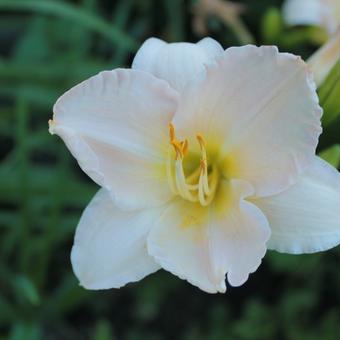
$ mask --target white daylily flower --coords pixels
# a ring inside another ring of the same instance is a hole
[[[340,0],[285,0],[283,7],[283,16],[286,22],[291,25],[312,25],[319,26],[324,28],[331,34],[336,31],[340,24]]]
[[[76,86],[61,97],[54,106],[54,117],[49,130],[62,138],[85,172],[102,187],[86,209],[78,225],[71,257],[74,270],[82,286],[91,289],[119,288],[129,282],[136,281],[162,267],[207,292],[222,292],[226,290],[225,275],[232,286],[242,285],[259,266],[267,248],[290,253],[303,253],[325,250],[340,243],[340,177],[337,171],[314,155],[320,131],[321,111],[313,82],[303,61],[294,55],[278,52],[277,48],[248,46],[224,49],[215,41],[208,37],[197,44],[181,43],[169,44],[153,38],[146,41],[136,55],[132,69],[120,69],[103,72]]]

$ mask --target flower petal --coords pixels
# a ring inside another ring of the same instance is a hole
[[[222,164],[225,177],[230,178],[237,178],[249,181],[255,187],[257,195],[270,195],[283,190],[296,181],[298,175],[308,164],[314,156],[319,134],[321,133],[320,116],[322,111],[318,104],[318,99],[313,82],[305,64],[299,57],[285,53],[279,53],[276,47],[263,46],[259,47],[249,46],[229,48],[215,64],[207,67],[206,76],[187,87],[180,99],[179,106],[174,118],[174,123],[180,136],[195,136],[198,132],[204,134],[208,144],[210,139],[217,145],[224,144],[222,153],[225,157]]]
[[[228,282],[233,286],[237,286],[241,285],[247,281],[249,274],[257,270],[266,252],[266,243],[270,236],[270,228],[267,220],[264,214],[253,204],[244,199],[254,193],[254,189],[246,182],[238,180],[233,180],[229,183],[225,182],[220,190],[218,200],[222,198],[221,196],[229,197],[227,206],[223,205],[217,210],[217,214],[209,228],[209,232],[211,240],[211,255],[216,274],[220,273],[220,275],[227,273]]]
[[[157,77],[166,80],[174,89],[181,91],[188,82],[195,77],[196,74],[203,70],[205,65],[214,60],[215,58],[223,53],[223,49],[218,42],[210,38],[205,38],[196,44],[188,43],[167,43],[159,39],[153,38],[146,40],[137,53],[132,64],[132,68],[142,70],[151,73]]]
[[[339,5],[335,4],[339,0],[286,0],[283,7],[283,16],[286,22],[290,25],[313,25],[320,26],[324,27],[331,33],[335,32],[337,27],[338,23],[336,19],[334,7]]]
[[[80,282],[81,285],[88,289],[99,289],[118,288],[130,282],[138,281],[147,275],[154,272],[160,268],[151,257],[147,254],[146,245],[146,237],[154,221],[160,213],[159,209],[151,209],[142,211],[126,212],[115,207],[108,192],[104,189],[100,189],[94,197],[84,212],[77,227],[74,244],[72,249],[71,258],[73,269]]]
[[[316,157],[311,165],[304,174],[301,175],[297,183],[287,190],[277,195],[270,197],[251,200],[267,215],[272,231],[272,236],[268,243],[268,248],[282,252],[295,254],[310,253],[326,250],[332,248],[340,243],[340,175],[338,171],[326,162],[321,159]]]
[[[203,290],[210,293],[225,292],[226,288],[225,281],[225,276],[228,271],[228,281],[233,285],[239,285],[245,282],[249,274],[257,269],[266,250],[265,244],[269,236],[270,231],[266,219],[259,209],[249,202],[244,201],[243,197],[252,193],[251,186],[245,182],[233,181],[229,183],[225,182],[220,192],[217,206],[209,208],[203,208],[199,205],[186,202],[181,200],[174,203],[166,210],[150,233],[148,239],[148,251],[163,268],[184,279]]]
[[[205,291],[210,293],[221,292],[225,292],[225,286],[224,279],[215,277],[211,264],[209,250],[209,242],[206,225],[207,221],[206,214],[197,206],[186,201],[180,199],[169,206],[161,217],[156,223],[155,227],[150,233],[147,241],[149,254],[153,256],[158,263],[165,269]]]
[[[91,78],[76,86],[59,98],[54,107],[54,116],[50,126],[51,133],[58,134],[64,141],[85,172],[100,185],[111,191],[117,200],[116,203],[125,208],[136,208],[159,205],[166,201],[172,196],[167,183],[165,165],[166,149],[168,142],[168,123],[171,119],[177,104],[177,93],[169,87],[167,83],[141,71],[119,69],[114,71],[105,71]]]

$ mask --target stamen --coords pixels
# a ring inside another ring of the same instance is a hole
[[[202,184],[204,191],[205,194],[208,195],[210,194],[210,191],[208,181],[208,171],[206,161],[202,160],[201,159],[200,166],[201,170],[201,174],[200,177],[202,177]]]
[[[206,205],[206,204],[204,189],[202,181],[203,183],[203,177],[201,172],[201,175],[199,179],[198,194],[199,201],[201,204],[202,205]]]
[[[201,147],[201,148],[205,148],[206,144],[203,136],[202,136],[199,132],[196,136],[197,139]]]
[[[206,164],[205,160],[201,159],[200,164],[200,169],[202,174],[205,174],[206,172]]]
[[[183,159],[183,157],[187,154],[188,150],[188,141],[186,138],[185,140],[181,142],[176,139],[175,131],[174,127],[172,123],[169,123],[169,132],[170,142],[173,146],[175,150],[176,154],[176,159]]]
[[[166,165],[166,170],[168,183],[171,190],[174,194],[178,194],[178,192],[176,188],[176,184],[174,180],[174,176],[172,168],[172,153],[169,145],[168,155]]]
[[[189,144],[187,139],[185,139],[183,143],[182,141],[182,150],[183,156],[186,156],[188,152],[188,146]]]
[[[167,163],[166,167],[169,185],[174,194],[178,194],[184,198],[192,202],[198,202],[203,206],[209,205],[214,198],[219,178],[218,170],[216,166],[212,168],[212,172],[208,174],[208,164],[205,140],[201,134],[197,134],[196,137],[201,149],[201,158],[199,166],[188,176],[185,175],[183,165],[183,159],[188,153],[189,144],[187,139],[180,141],[176,139],[175,129],[172,123],[169,123],[169,131],[170,143],[175,151],[175,161],[172,157],[173,153],[169,150]]]
[[[176,140],[172,140],[171,143],[175,150],[176,154],[176,160],[178,159],[182,159],[183,157],[182,147],[181,143]]]
[[[206,149],[205,145],[206,145],[205,141],[201,134],[197,134],[196,137],[199,143],[201,150],[202,155],[201,159],[205,164],[205,170],[207,170],[207,158]]]
[[[190,190],[197,190],[197,185],[189,185],[186,183],[185,176],[183,170],[182,162],[180,161],[176,161],[176,180],[177,188],[180,194],[185,198],[190,201],[195,202],[197,201],[197,197],[190,192]]]
[[[204,183],[203,185],[204,180],[203,176],[200,177],[199,186],[199,201],[202,206],[206,206],[210,204],[212,201],[215,195],[218,183],[219,177],[218,170],[216,166],[214,166],[211,175],[210,188],[209,192],[211,193],[207,194],[204,189]],[[207,195],[205,197],[204,193],[205,194]]]
[[[175,130],[173,124],[170,122],[168,126],[169,130],[170,141],[171,141],[175,140],[176,136],[175,138]]]
[[[197,179],[198,181],[201,172],[201,168],[199,167],[197,167],[196,170],[191,173],[187,178],[187,183],[191,184],[195,182]]]

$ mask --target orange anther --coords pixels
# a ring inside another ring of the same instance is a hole
[[[172,123],[169,123],[168,128],[169,128],[169,132],[170,140],[171,141],[175,140],[176,136],[175,138],[175,129]]]
[[[199,143],[201,148],[204,148],[206,144],[204,139],[202,135],[200,133],[196,135],[196,137]]]
[[[189,144],[187,139],[186,139],[181,143],[182,147],[182,154],[185,156],[188,152],[188,144]]]
[[[181,143],[176,140],[172,140],[174,141],[171,141],[171,143],[175,150],[176,154],[176,159],[181,158],[183,158],[182,146]]]

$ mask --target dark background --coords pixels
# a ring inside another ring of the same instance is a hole
[[[135,52],[146,38],[154,36],[170,41],[197,41],[202,37],[193,25],[194,1],[169,0],[65,1],[6,1],[0,0],[0,290],[0,339],[93,339],[97,340],[118,339],[207,339],[211,340],[228,339],[340,339],[340,247],[324,253],[297,256],[268,252],[261,267],[243,286],[236,288],[229,287],[225,295],[209,295],[164,271],[160,271],[138,283],[129,285],[119,290],[87,291],[79,287],[71,268],[69,257],[75,229],[82,211],[98,188],[81,171],[61,140],[48,134],[47,121],[52,115],[52,106],[56,99],[72,86],[102,70],[129,66]],[[239,2],[248,6],[241,17],[251,36],[240,33],[240,22],[229,24],[212,13],[207,19],[206,34],[216,38],[225,48],[251,41],[257,44],[277,44],[282,51],[294,52],[306,58],[328,38],[323,30],[310,27],[287,28],[280,17],[281,1],[269,0]],[[321,142],[320,150],[339,143],[339,122],[336,120],[326,127]]]

